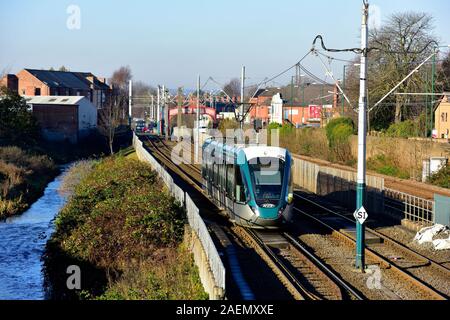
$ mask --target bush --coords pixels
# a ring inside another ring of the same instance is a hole
[[[46,269],[54,273],[48,277],[57,283],[64,271],[62,267],[70,261],[88,265],[95,270],[104,270],[109,276],[109,289],[98,284],[95,279],[83,285],[84,290],[78,298],[127,299],[135,299],[148,298],[152,299],[177,298],[189,299],[204,294],[199,281],[195,278],[196,270],[191,258],[184,257],[185,253],[179,250],[184,235],[184,210],[173,197],[169,195],[164,185],[147,164],[122,156],[116,156],[91,164],[81,163],[73,168],[75,177],[81,181],[73,190],[73,194],[56,219],[56,230],[49,243],[50,253],[46,263]],[[62,283],[57,290],[66,290]],[[65,256],[67,261],[60,261],[60,256]],[[69,189],[72,189],[72,178],[70,178]],[[63,291],[57,293],[63,295],[68,294]],[[54,282],[53,287],[59,285]],[[182,292],[176,290],[184,288]]]
[[[389,137],[405,138],[414,137],[418,136],[418,132],[417,123],[411,120],[407,120],[402,122],[394,124],[393,124],[387,129],[386,134]]]
[[[29,110],[25,100],[17,94],[9,91],[4,88],[0,88],[0,96],[4,96],[0,100],[0,137],[10,143],[15,143],[34,142],[40,137],[40,129],[37,121]]]
[[[433,175],[429,178],[429,183],[443,188],[447,188],[450,189],[450,166],[446,165],[438,172]]]
[[[355,133],[355,127],[352,119],[343,117],[331,120],[326,127],[326,133],[330,150],[332,151],[331,156],[329,160],[333,161],[336,160],[343,163],[350,163],[353,159],[351,153],[351,149],[349,141],[350,136]]]

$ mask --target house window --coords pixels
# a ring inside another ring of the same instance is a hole
[[[445,122],[445,113],[442,113],[441,116],[441,122]]]
[[[34,96],[35,95],[36,96],[40,96],[41,94],[41,89],[39,88],[35,88]]]

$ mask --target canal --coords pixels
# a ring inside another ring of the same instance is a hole
[[[63,173],[47,186],[43,196],[37,201],[23,214],[16,217],[9,218],[0,222],[0,300],[40,300],[45,299],[43,267],[42,257],[45,249],[46,243],[54,231],[54,219],[66,201],[65,197],[59,194],[58,190],[63,176],[68,167],[65,167]]]

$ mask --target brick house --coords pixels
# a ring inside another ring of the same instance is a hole
[[[107,84],[105,78],[99,78],[88,72],[75,72],[29,69],[24,69],[15,75],[8,75],[3,78],[2,83],[12,90],[23,96],[84,96],[90,101],[99,109],[103,107],[107,100],[111,92],[111,88]]]
[[[252,107],[249,113],[250,121],[256,120],[260,120],[263,125],[271,122],[271,116],[272,112],[271,107],[272,99],[275,95],[280,94],[283,100],[283,111],[282,118],[297,126],[319,124],[323,124],[324,121],[337,115],[339,101],[337,87],[330,85],[326,85],[306,84],[295,89],[293,98],[290,98],[290,88],[272,88],[259,90],[250,101]]]
[[[42,130],[42,134],[44,138],[50,141],[63,141],[67,140],[73,143],[77,143],[80,139],[88,136],[97,126],[97,107],[84,96],[24,96],[25,100],[30,107],[31,111],[37,120]]]
[[[450,139],[450,93],[444,93],[443,97],[441,101],[437,106],[435,110],[435,128],[434,137],[438,139]]]

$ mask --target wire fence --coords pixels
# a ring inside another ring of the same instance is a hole
[[[159,177],[163,180],[169,191],[174,197],[186,210],[189,225],[200,241],[207,258],[209,266],[214,277],[214,284],[224,292],[225,292],[225,268],[213,241],[196,205],[187,193],[182,190],[179,186],[175,184],[173,178],[143,146],[143,144],[135,134],[133,137],[133,145],[139,159],[150,164],[153,169],[158,173]],[[214,288],[205,288],[212,297],[214,294]],[[202,281],[202,283],[207,283],[207,281]]]

